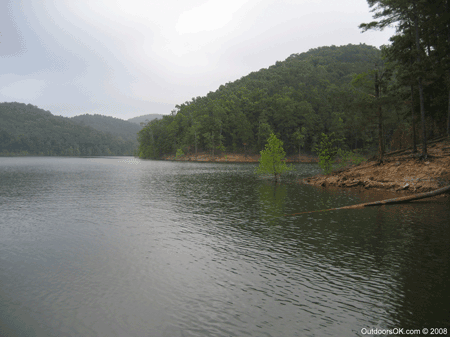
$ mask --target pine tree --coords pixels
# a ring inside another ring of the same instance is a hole
[[[424,58],[426,55],[422,45],[423,36],[422,32],[428,28],[426,24],[426,18],[429,14],[427,7],[426,1],[388,0],[366,0],[374,13],[374,19],[382,19],[366,24],[361,24],[360,27],[364,31],[371,29],[382,29],[393,24],[398,23],[397,31],[404,34],[413,27],[415,49],[415,56],[416,69],[423,69],[425,62]],[[425,122],[424,88],[423,87],[423,74],[417,71],[417,81],[419,90],[420,108],[422,127],[422,157],[427,158],[427,146]],[[428,46],[430,44],[428,40]]]

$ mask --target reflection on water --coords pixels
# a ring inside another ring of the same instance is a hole
[[[269,223],[276,224],[278,219],[284,215],[284,206],[285,200],[287,193],[287,189],[286,185],[274,184],[270,184],[266,183],[260,185],[258,191],[259,191],[260,205],[261,217],[264,221]]]
[[[402,328],[442,327],[449,326],[450,292],[447,283],[450,276],[449,222],[450,216],[449,198],[356,210],[346,210],[290,216],[284,215],[313,210],[343,206],[380,198],[369,193],[337,190],[324,190],[295,183],[298,178],[318,173],[317,164],[301,164],[278,185],[254,175],[254,165],[144,161],[131,158],[0,158],[0,335],[23,336],[354,336],[361,336],[361,328]]]

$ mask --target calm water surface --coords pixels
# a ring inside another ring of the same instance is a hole
[[[76,158],[25,157],[21,158],[0,158],[0,335],[12,336],[363,336],[361,328],[408,329],[450,326],[450,198],[357,210],[347,210],[291,216],[283,216],[304,211],[344,206],[381,198],[375,195],[344,191],[328,191],[295,183],[296,179],[318,173],[317,164],[301,164],[276,187],[268,180],[254,174],[255,164],[188,163],[138,160],[130,157]]]

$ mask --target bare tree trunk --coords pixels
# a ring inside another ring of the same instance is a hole
[[[426,133],[424,100],[423,93],[423,89],[422,78],[420,75],[418,78],[419,93],[420,105],[421,114],[422,134],[422,158],[425,159],[427,158],[427,144]],[[420,50],[419,34],[418,19],[418,14],[414,5],[415,14],[414,18],[415,32],[415,38],[417,54],[417,62],[419,66],[421,65]]]
[[[448,78],[449,92],[448,107],[448,111],[447,128],[447,135],[450,136],[450,69],[448,72]],[[450,33],[449,34],[450,36]],[[449,38],[450,40],[450,37]]]
[[[422,156],[425,160],[427,157],[427,144],[426,131],[425,110],[424,105],[423,90],[422,79],[420,76],[418,80],[419,86],[419,92],[420,104],[421,114],[422,134]]]
[[[439,195],[446,193],[450,193],[450,186],[446,186],[437,190],[412,195],[379,201],[360,204],[329,209],[321,210],[310,211],[292,214],[288,214],[291,215],[307,214],[310,213],[321,212],[337,210],[346,209],[356,209],[373,206],[380,206],[388,204],[395,204],[412,201],[431,197]]]
[[[375,75],[375,97],[377,98],[378,108],[377,106],[378,112],[378,126],[379,146],[379,163],[383,162],[384,156],[384,141],[383,137],[382,116],[382,108],[378,101],[380,97],[380,88],[378,78],[378,70],[376,70]]]
[[[211,132],[211,136],[212,148],[212,157],[214,157],[214,136],[213,132]]]
[[[447,135],[450,136],[450,89],[449,92],[448,113],[447,130]],[[449,76],[450,78],[450,73]]]
[[[197,140],[196,131],[194,131],[195,143],[195,154],[197,157]]]
[[[413,149],[413,153],[417,153],[416,139],[415,128],[415,124],[414,107],[413,94],[414,88],[412,84],[411,86],[411,104],[412,122],[412,127],[413,133],[412,131]]]
[[[448,111],[447,130],[447,134],[450,138],[450,70],[448,70],[448,82],[449,94]],[[447,41],[449,45],[450,43],[450,25],[448,22],[447,24]],[[450,1],[447,0],[445,4],[446,14],[448,15],[450,12],[449,7],[449,3]]]

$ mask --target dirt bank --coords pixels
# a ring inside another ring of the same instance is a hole
[[[249,155],[237,153],[233,153],[221,154],[213,156],[209,153],[200,153],[192,155],[189,154],[177,157],[173,155],[164,157],[163,160],[189,161],[204,162],[242,162],[240,163],[249,162],[253,162],[257,163],[259,161],[260,155]],[[318,162],[318,158],[313,156],[303,155],[300,156],[300,161],[298,155],[286,157],[286,162]]]
[[[326,187],[354,188],[365,189],[375,189],[408,194],[432,191],[444,186],[450,185],[450,139],[446,138],[441,140],[431,141],[428,146],[428,159],[424,161],[419,158],[421,149],[419,145],[418,154],[413,154],[412,150],[396,151],[386,155],[384,163],[380,164],[375,160],[370,160],[357,166],[335,171],[327,175],[320,175],[304,179],[301,182],[312,185]]]

